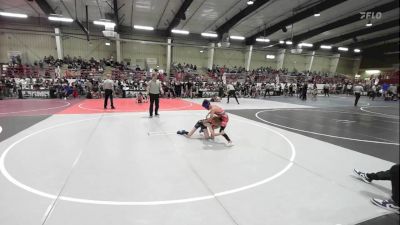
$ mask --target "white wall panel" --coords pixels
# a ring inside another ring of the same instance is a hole
[[[104,39],[95,40],[94,38],[88,42],[83,36],[78,38],[72,37],[63,37],[62,41],[64,50],[64,56],[68,55],[72,57],[76,56],[76,58],[80,56],[85,59],[89,59],[93,56],[95,59],[110,58],[112,55],[115,60],[116,59],[116,55],[115,42],[112,41],[107,41]],[[106,41],[111,43],[110,47],[105,45]]]
[[[222,66],[224,65],[230,68],[236,66],[240,67],[238,66],[244,67],[245,65],[245,55],[244,50],[240,50],[222,49],[216,48],[215,51],[214,60],[214,64],[217,65]]]
[[[347,58],[342,58],[342,56],[339,60],[339,61],[336,72],[339,73],[349,75],[355,75],[354,68],[354,60]]]
[[[22,62],[25,63],[33,64],[34,61],[38,61],[44,57],[51,55],[56,57],[57,55],[55,40],[54,36],[46,35],[38,35],[19,33],[0,33],[0,62],[6,63],[9,61],[7,55],[8,51],[20,51],[22,54]]]
[[[330,62],[330,58],[326,56],[314,56],[314,60],[312,66],[311,71],[319,71],[328,73],[329,71]]]
[[[185,63],[194,64],[192,65],[197,65],[198,68],[206,68],[207,66],[207,50],[206,50],[202,53],[199,51],[203,49],[202,48],[190,47],[179,46],[176,46],[172,47],[172,62]]]
[[[276,58],[274,59],[266,59],[266,55],[269,54],[276,55],[273,53],[271,53],[259,51],[253,51],[252,58],[250,66],[250,70],[262,67],[270,67],[274,69],[276,69],[277,61],[276,63]]]
[[[156,45],[144,44],[133,42],[122,42],[121,45],[122,59],[130,59],[132,64],[134,65],[137,61],[144,62],[145,62],[146,58],[156,58],[158,63],[162,70],[166,68],[166,46],[164,45]]]
[[[300,72],[306,70],[307,61],[308,57],[303,55],[289,54],[285,54],[285,57],[283,67],[288,69],[290,71],[296,70]]]

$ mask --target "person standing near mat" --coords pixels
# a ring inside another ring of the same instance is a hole
[[[364,91],[362,85],[361,87],[361,83],[359,83],[355,85],[353,89],[353,90],[355,97],[355,101],[354,106],[357,106],[359,100],[362,92]]]
[[[152,79],[148,82],[147,87],[147,92],[150,97],[150,105],[149,110],[150,118],[154,117],[153,116],[153,104],[155,104],[155,111],[154,109],[155,116],[159,116],[158,112],[159,106],[159,98],[160,94],[163,94],[161,83],[157,78],[157,74],[153,74],[152,77]]]
[[[114,82],[110,79],[111,75],[109,74],[107,74],[107,78],[103,83],[103,87],[105,94],[104,105],[104,109],[107,109],[108,98],[110,98],[111,108],[111,109],[115,109],[113,102],[113,94]]]
[[[399,164],[394,164],[389,170],[377,172],[375,173],[368,173],[362,172],[356,169],[354,169],[354,173],[366,183],[370,184],[372,181],[377,180],[390,180],[391,182],[392,190],[392,194],[391,198],[387,199],[382,199],[372,198],[371,201],[373,204],[377,206],[396,213],[400,215],[399,198]]]
[[[237,98],[236,93],[234,86],[230,83],[228,83],[227,86],[228,95],[227,98],[227,103],[229,103],[229,99],[232,95],[236,100],[237,104],[239,104],[239,102]]]

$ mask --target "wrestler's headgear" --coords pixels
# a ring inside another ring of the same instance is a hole
[[[210,106],[210,101],[205,99],[202,104],[202,105],[205,109],[209,110]]]

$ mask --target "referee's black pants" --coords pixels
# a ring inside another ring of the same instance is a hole
[[[108,99],[110,98],[111,108],[114,108],[113,101],[113,91],[110,89],[105,89],[105,95],[104,104],[104,108],[107,108]]]
[[[353,94],[355,94],[355,101],[354,106],[357,106],[359,100],[361,95],[361,93],[357,92]]]
[[[239,102],[237,98],[235,90],[230,90],[228,93],[227,103],[229,103],[229,100],[230,96],[233,96],[236,100],[239,105]]]
[[[159,103],[159,94],[151,94],[150,92],[149,96],[150,94],[150,105],[149,112],[150,116],[153,116],[153,104],[155,104],[155,115],[158,115]]]

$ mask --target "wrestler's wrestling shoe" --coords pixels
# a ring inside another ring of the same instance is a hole
[[[190,132],[188,132],[184,130],[179,130],[181,131],[177,131],[177,134],[182,135],[186,135]]]

